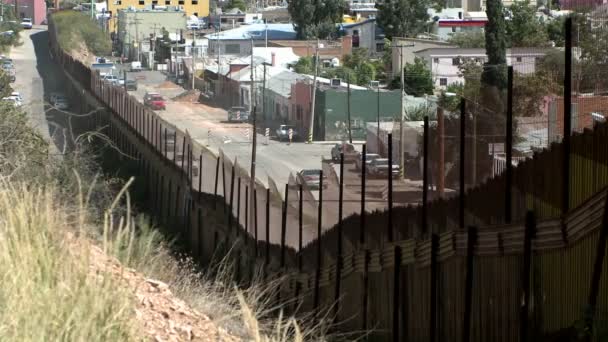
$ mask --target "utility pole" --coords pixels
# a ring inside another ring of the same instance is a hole
[[[378,84],[377,91],[377,149],[379,152],[380,142],[380,87]]]
[[[405,113],[404,108],[404,79],[403,56],[402,49],[400,46],[399,50],[400,54],[400,82],[401,84],[400,97],[400,145],[399,149],[400,157],[399,155],[400,167],[400,175],[401,179],[405,179],[405,161],[404,154],[405,146],[404,139],[405,141],[404,134],[404,129],[403,129]]]
[[[249,203],[251,203],[249,206],[250,211],[249,216],[249,220],[250,227],[255,227],[255,216],[254,210],[255,206],[252,204],[256,202],[255,193],[256,165],[257,143],[257,105],[254,104],[254,92],[253,94],[255,77],[254,76],[254,72],[253,43],[253,38],[251,38],[251,83],[250,98],[251,96],[250,104],[252,111],[252,131],[253,136],[252,141],[251,164],[250,176],[249,197],[250,195]]]
[[[350,76],[351,75],[347,74],[347,123],[348,131],[349,143],[353,144],[352,143],[352,139],[351,122],[351,117],[350,96],[351,94],[350,89]]]
[[[315,105],[316,89],[318,69],[319,59],[319,42],[317,38],[317,45],[315,55],[315,74],[314,74],[312,91],[311,100],[311,112],[309,130],[308,139],[308,143],[312,143],[313,139],[314,127]]]
[[[262,94],[262,104],[261,102],[262,108],[262,112],[264,116],[264,118],[266,118],[265,105],[265,98],[266,80],[266,69],[267,63],[263,63],[263,75]]]
[[[192,66],[191,70],[192,86],[192,90],[196,89],[195,88],[195,84],[196,68],[196,61],[195,44],[195,40],[193,39],[191,52],[192,56]]]
[[[254,64],[254,60],[253,49],[254,45],[253,41],[253,37],[251,37],[251,51],[250,72],[250,102],[249,100],[250,111],[252,111],[254,106],[254,85],[255,81],[254,72],[255,68]]]

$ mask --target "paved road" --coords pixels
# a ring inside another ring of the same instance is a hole
[[[226,123],[227,114],[224,109],[212,107],[201,103],[194,103],[190,100],[172,101],[172,98],[186,90],[164,81],[165,76],[159,72],[151,71],[128,73],[128,78],[140,77],[138,90],[133,92],[139,99],[143,99],[144,94],[148,91],[159,92],[168,99],[167,110],[157,112],[162,118],[172,123],[182,130],[188,130],[190,136],[200,144],[207,146],[216,153],[221,149],[226,156],[249,170],[251,161],[251,149],[252,129],[250,124]],[[322,157],[329,157],[331,145],[325,144],[287,143],[265,138],[262,134],[257,134],[258,144],[256,168],[256,179],[267,187],[269,177],[278,185],[279,190],[284,198],[284,184],[288,183],[290,176],[303,169],[320,169]],[[249,129],[249,140],[246,136]],[[166,86],[159,88],[159,84]]]
[[[24,99],[23,107],[30,119],[32,125],[39,130],[40,134],[48,141],[59,142],[62,147],[63,130],[48,122],[44,106],[44,96],[43,81],[41,75],[41,68],[45,65],[47,61],[38,59],[35,49],[34,42],[38,35],[46,35],[46,26],[36,26],[31,30],[25,30],[21,32],[22,45],[12,48],[10,55],[14,62],[16,73],[16,80],[12,87],[21,94]],[[54,147],[58,144],[50,144]]]

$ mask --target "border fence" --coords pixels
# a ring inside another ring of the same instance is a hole
[[[337,225],[328,230],[322,229],[324,188],[320,187],[317,201],[305,200],[301,185],[286,185],[285,199],[257,182],[251,190],[247,170],[222,154],[215,155],[144,106],[122,88],[110,84],[57,46],[52,17],[49,21],[50,47],[59,64],[114,113],[106,118],[96,115],[92,127],[105,127],[119,147],[139,156],[136,162],[146,190],[148,204],[161,222],[185,237],[193,255],[204,263],[231,246],[239,246],[232,255],[237,266],[237,282],[249,282],[256,267],[261,267],[268,278],[284,277],[279,297],[291,300],[285,310],[314,313],[319,319],[322,311],[332,307],[339,331],[371,331],[369,339],[400,341],[525,341],[574,336],[578,325],[589,340],[597,340],[608,332],[608,323],[602,319],[608,311],[608,263],[604,260],[608,235],[608,123],[599,123],[591,130],[564,135],[564,139],[513,167],[511,152],[512,130],[507,129],[505,172],[468,189],[464,177],[468,147],[465,132],[471,120],[465,101],[461,101],[458,125],[460,158],[458,196],[428,200],[428,172],[423,173],[423,199],[420,206],[393,207],[390,194],[387,211],[366,212],[365,207],[365,177],[362,177],[361,212],[343,218],[343,177],[338,177]],[[304,215],[303,205],[318,210],[315,222]],[[563,121],[567,133],[571,111],[566,104]],[[424,154],[428,154],[428,124],[426,120]],[[567,80],[563,86],[566,100],[572,92]],[[286,233],[298,229],[297,239],[290,239]],[[507,112],[507,127],[512,127],[512,113]],[[571,47],[566,40],[566,57]]]

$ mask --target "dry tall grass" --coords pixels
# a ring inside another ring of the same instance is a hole
[[[134,331],[130,292],[103,274],[92,276],[89,271],[88,248],[84,240],[78,240],[68,231],[77,228],[76,222],[71,224],[70,216],[57,199],[57,192],[53,187],[33,188],[22,182],[11,183],[4,177],[0,181],[0,278],[2,283],[0,294],[0,341],[134,341],[140,338]]]

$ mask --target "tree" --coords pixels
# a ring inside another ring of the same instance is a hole
[[[511,14],[511,20],[506,21],[506,32],[509,38],[511,47],[542,47],[548,45],[548,37],[543,25],[536,16],[536,10],[530,4],[529,0],[524,1],[516,1],[510,6],[509,10]]]
[[[288,11],[291,17],[299,39],[306,39],[317,38],[324,39],[335,33],[337,29],[335,23],[341,21],[343,13],[347,10],[347,6],[344,0],[288,0]]]
[[[502,91],[506,86],[506,74],[505,70],[506,62],[506,27],[503,8],[501,0],[487,0],[487,7],[486,12],[488,17],[488,21],[485,27],[486,49],[486,53],[488,57],[488,61],[484,66],[481,80],[484,85],[495,87]]]
[[[545,23],[544,27],[549,41],[552,41],[556,46],[560,47],[564,46],[565,42],[565,35],[564,30],[565,18],[561,17],[556,19],[551,20]]]
[[[422,59],[416,58],[414,63],[406,63],[404,70],[404,89],[406,93],[415,96],[422,96],[425,94],[433,94],[433,86],[432,75],[430,70]],[[400,75],[396,76],[390,85],[392,89],[397,89],[401,87],[400,79]]]
[[[452,34],[448,40],[449,43],[457,46],[461,48],[485,48],[485,37],[483,32],[475,31],[469,32],[461,32]]]
[[[305,74],[313,74],[314,72],[315,62],[313,58],[314,57],[301,57],[295,65],[293,66],[296,73]]]
[[[230,1],[226,7],[226,9],[231,9],[236,8],[244,12],[246,11],[247,7],[247,6],[244,0],[230,0]]]
[[[422,32],[427,28],[429,16],[427,12],[427,8],[431,7],[431,1],[427,0],[386,0],[376,4],[378,11],[377,23],[381,27],[388,38],[397,37],[412,37]]]

